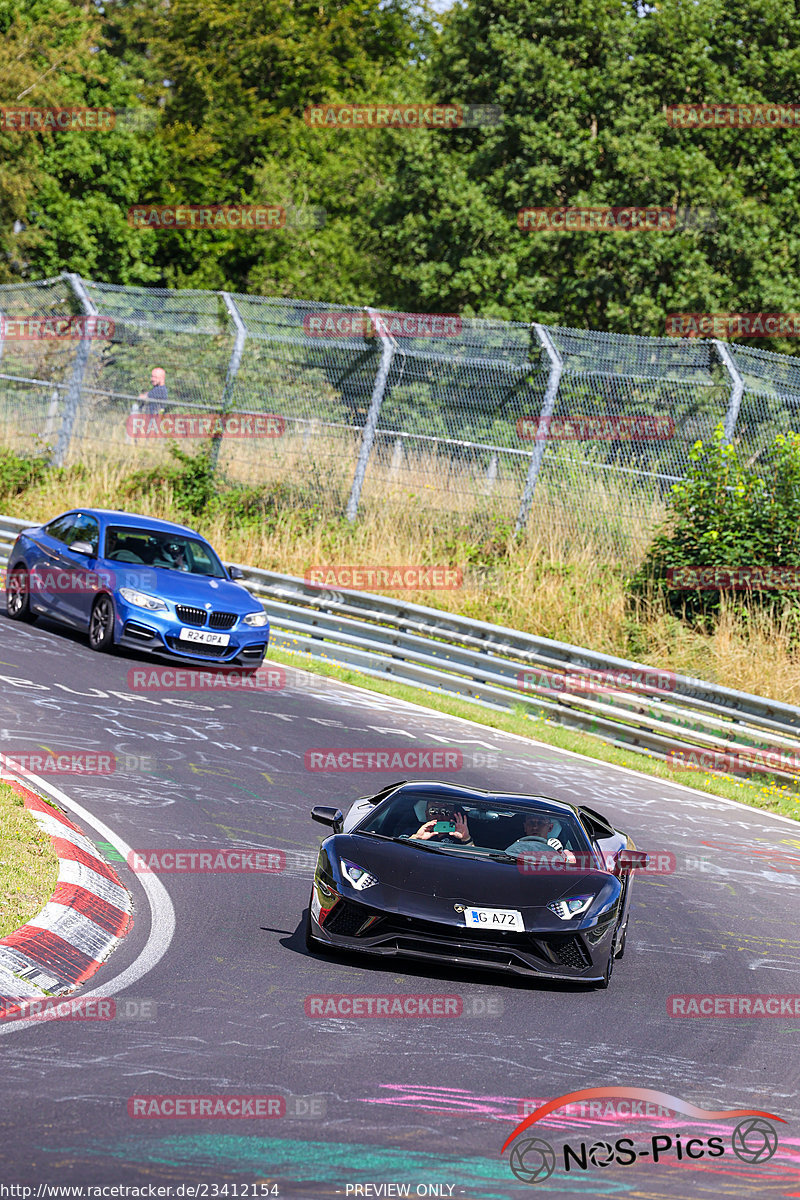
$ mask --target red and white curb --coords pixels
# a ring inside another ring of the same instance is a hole
[[[132,898],[113,869],[102,857],[94,844],[68,818],[14,778],[3,773],[2,778],[23,798],[25,805],[39,825],[50,836],[59,861],[57,886],[50,900],[39,913],[18,930],[0,939],[0,1008],[7,1002],[63,994],[76,988],[94,975],[132,926]]]

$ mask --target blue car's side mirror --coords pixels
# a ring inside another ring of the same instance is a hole
[[[244,579],[244,572],[238,567],[232,565],[228,565],[227,568],[229,575],[232,580]]]
[[[94,557],[95,553],[94,549],[88,541],[77,540],[69,546],[70,551],[90,557]]]

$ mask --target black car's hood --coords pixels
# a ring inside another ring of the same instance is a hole
[[[463,854],[459,851],[434,852],[401,842],[391,842],[356,834],[342,834],[329,839],[325,845],[330,858],[345,857],[377,877],[380,889],[417,894],[439,900],[461,901],[471,906],[507,907],[538,907],[580,887],[584,892],[598,891],[610,881],[610,875],[600,871],[546,872],[522,873],[515,862],[505,862]],[[366,893],[363,902],[370,902]]]

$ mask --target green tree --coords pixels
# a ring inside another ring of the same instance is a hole
[[[124,283],[152,280],[157,272],[141,257],[142,241],[126,221],[125,211],[157,168],[153,144],[123,117],[113,129],[42,132],[8,128],[0,132],[0,281],[54,275],[66,269]],[[4,55],[0,64],[0,95],[2,105],[38,108],[84,106],[120,110],[137,106],[136,81],[109,53],[103,38],[101,17],[93,5],[60,0],[23,4],[0,2],[0,30],[4,35]]]
[[[734,12],[718,0],[666,0],[643,11],[637,3],[579,0],[515,0],[500,7],[486,0],[455,9],[429,62],[429,82],[437,97],[500,105],[506,115],[501,127],[433,135],[414,141],[396,136],[395,170],[379,217],[388,237],[384,291],[401,307],[458,311],[630,332],[664,334],[666,313],[677,311],[794,311],[798,309],[800,141],[795,130],[732,129],[693,131],[668,127],[665,106],[693,101],[784,101],[793,95],[800,61],[800,15],[773,0],[746,0]],[[517,230],[516,213],[523,207],[562,205],[707,206],[718,210],[718,232],[612,233],[525,233]]]
[[[262,233],[210,230],[141,233],[169,285],[247,290],[363,303],[374,296],[377,238],[370,220],[383,182],[371,137],[310,129],[303,121],[304,108],[319,102],[380,100],[391,76],[406,67],[426,27],[406,0],[344,0],[286,5],[274,0],[175,0],[168,8],[154,0],[131,0],[112,14],[114,44],[121,58],[143,60],[149,80],[144,92],[150,102],[163,106],[162,145],[167,156],[167,168],[149,181],[139,201],[157,203],[275,203],[298,210],[298,226]],[[326,225],[317,229],[312,218],[317,209],[325,209]]]

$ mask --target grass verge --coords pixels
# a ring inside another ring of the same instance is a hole
[[[471,721],[479,725],[522,736],[533,743],[538,742],[594,759],[634,770],[644,775],[681,785],[772,812],[800,821],[800,796],[788,787],[772,783],[760,784],[722,774],[674,767],[651,755],[618,748],[588,734],[572,731],[548,721],[517,713],[502,713],[443,694],[361,674],[353,669],[319,661],[301,653],[270,648],[267,661],[305,670]]]
[[[41,830],[31,814],[25,807],[22,798],[7,784],[0,780],[0,938],[22,926],[48,902],[56,886],[58,870],[58,859],[49,836]]]

